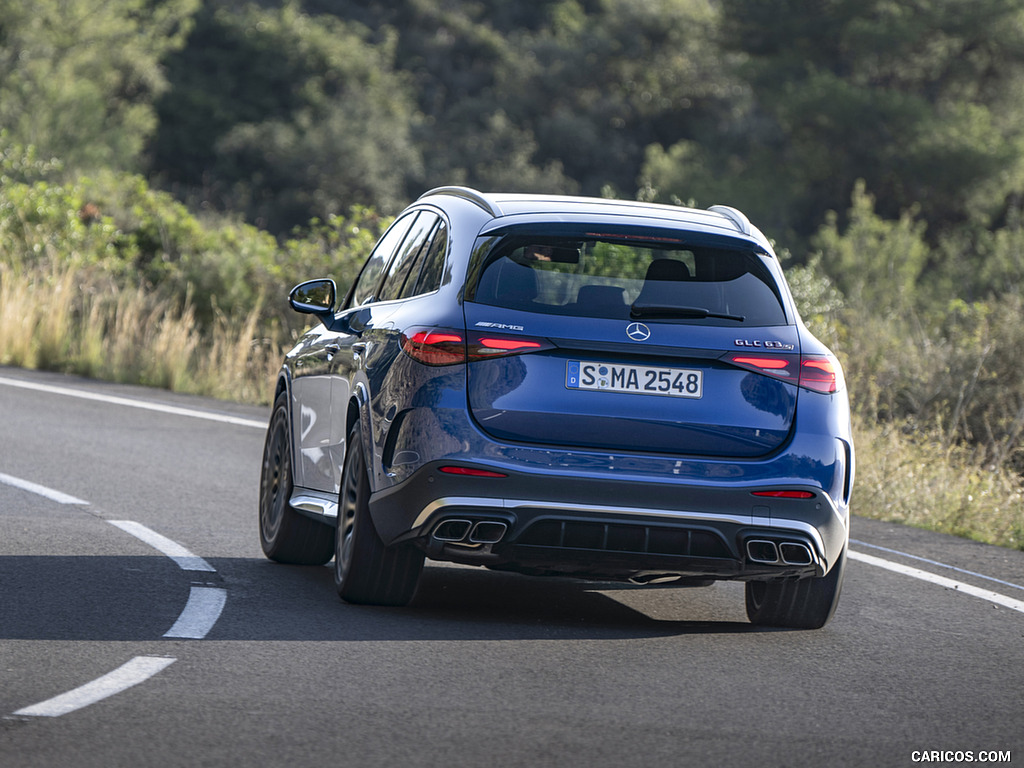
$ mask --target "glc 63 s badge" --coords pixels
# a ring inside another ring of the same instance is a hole
[[[739,347],[754,348],[779,351],[792,351],[796,348],[793,344],[772,340],[758,340],[736,339],[734,344]]]

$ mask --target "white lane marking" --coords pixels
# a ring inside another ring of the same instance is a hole
[[[195,555],[179,544],[169,539],[141,524],[133,521],[107,521],[111,524],[132,535],[148,544],[176,562],[181,569],[189,571],[216,572],[214,568],[202,558]]]
[[[187,604],[175,623],[163,637],[168,638],[203,639],[207,635],[219,618],[226,602],[227,593],[224,589],[192,586]]]
[[[976,572],[964,569],[934,560],[918,556],[898,550],[851,539],[851,543],[859,546],[868,547],[874,549],[932,565],[1009,587],[1020,590],[1024,590],[1024,586],[992,577]]]
[[[89,506],[89,502],[59,491],[22,479],[0,473],[0,483],[21,489],[46,498],[60,504]]]
[[[99,394],[77,389],[55,386],[0,377],[0,385],[65,396],[104,403],[147,410],[168,414],[200,419],[228,424],[262,429],[266,429],[266,422],[227,415],[116,396]]]
[[[12,714],[18,716],[57,717],[85,707],[128,689],[145,681],[176,661],[176,658],[140,656],[133,659],[109,673],[80,687],[43,702],[21,709]]]
[[[1024,613],[1024,601],[1014,599],[993,591],[983,589],[939,575],[893,562],[888,560],[850,550],[847,555],[852,559],[900,574],[915,578],[986,600],[1013,610]]]

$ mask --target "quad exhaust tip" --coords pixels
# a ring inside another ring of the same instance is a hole
[[[771,540],[757,539],[751,539],[746,542],[747,557],[750,561],[761,564],[801,566],[810,565],[814,562],[810,548],[802,542],[789,541],[777,542]]]
[[[780,560],[787,565],[810,565],[813,561],[810,550],[805,544],[797,542],[784,542],[779,545]]]
[[[500,521],[482,521],[475,524],[468,537],[470,542],[476,544],[493,544],[499,542],[504,536],[508,529],[507,523]]]
[[[435,529],[432,537],[436,540],[447,543],[496,544],[504,537],[508,530],[508,523],[498,520],[489,520],[473,521],[465,519],[450,519],[442,521]]]
[[[472,528],[472,522],[468,520],[456,519],[449,519],[440,523],[434,531],[433,538],[443,542],[459,542],[465,540]]]

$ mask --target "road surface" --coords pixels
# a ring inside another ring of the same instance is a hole
[[[723,583],[705,589],[645,588],[539,579],[429,562],[416,600],[403,610],[350,606],[335,597],[330,567],[292,567],[269,563],[260,553],[256,520],[259,466],[267,409],[0,367],[0,762],[1,766],[131,766],[524,766],[895,766],[1024,760],[1024,553],[856,517],[843,597],[833,621],[821,631],[758,630],[745,621],[742,585]]]

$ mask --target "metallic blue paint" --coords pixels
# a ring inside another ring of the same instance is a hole
[[[823,576],[838,559],[848,539],[849,498],[855,471],[847,392],[825,395],[730,365],[723,357],[750,347],[792,349],[794,354],[830,354],[801,324],[770,245],[756,229],[746,236],[721,214],[631,203],[617,209],[610,201],[569,201],[527,196],[491,196],[486,207],[470,193],[440,193],[423,197],[410,209],[433,211],[447,224],[446,262],[440,284],[427,294],[357,307],[342,305],[332,318],[308,332],[286,357],[281,376],[293,392],[292,421],[296,448],[333,465],[307,475],[318,479],[304,490],[326,496],[338,493],[344,449],[331,441],[348,434],[352,412],[361,418],[373,492],[369,507],[383,543],[414,539],[432,558],[521,570],[609,578],[649,577],[663,572],[686,578],[755,578]],[[585,228],[673,230],[699,240],[737,244],[757,253],[777,285],[787,323],[752,329],[736,323],[644,319],[651,337],[638,342],[627,337],[627,323],[616,319],[560,316],[466,302],[465,285],[475,279],[474,266],[510,226],[561,226],[568,221]],[[548,520],[649,528],[652,522],[718,540],[729,556],[716,559],[705,551],[672,558],[592,551],[588,555],[551,548],[520,546],[528,529]],[[565,387],[566,364],[573,359],[702,369],[705,391],[700,400],[573,390]],[[448,329],[462,334],[482,328],[507,337],[537,338],[552,343],[545,351],[445,366],[424,365],[402,351],[402,332],[413,327]],[[748,561],[742,541],[767,534],[808,543],[815,557],[812,566],[775,569]],[[509,533],[495,545],[445,544],[430,537],[437,524],[451,516],[506,521]],[[485,468],[508,474],[507,479],[452,476],[436,470],[449,464]],[[804,489],[813,492],[811,500],[754,498],[758,489]],[[302,408],[330,423],[303,427]],[[303,386],[306,381],[344,379],[345,386]],[[304,444],[303,428],[322,437],[317,445]],[[318,403],[302,403],[303,391],[318,392]]]

